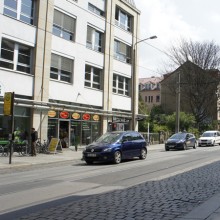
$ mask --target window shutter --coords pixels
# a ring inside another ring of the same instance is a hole
[[[120,53],[126,55],[126,45],[124,43],[120,43]]]
[[[54,54],[52,54],[51,59],[51,67],[58,69],[60,68],[58,68],[59,66],[59,56]]]
[[[63,25],[65,30],[67,30],[71,32],[72,33],[74,33],[75,27],[75,20],[69,16],[65,15],[64,16],[64,25]]]
[[[61,64],[61,69],[68,72],[72,72],[72,64],[74,62],[70,59],[62,57]]]
[[[87,42],[93,43],[92,42],[92,38],[93,28],[89,26],[87,26]]]
[[[61,27],[62,25],[62,13],[56,10],[54,12],[54,24],[55,24]]]

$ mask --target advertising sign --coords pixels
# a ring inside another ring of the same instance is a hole
[[[58,150],[62,151],[62,146],[60,142],[60,139],[56,138],[52,138],[49,145],[49,152],[57,153],[55,152]]]
[[[4,106],[3,111],[5,116],[9,116],[13,114],[14,97],[14,93],[8,92],[6,92],[4,96]]]

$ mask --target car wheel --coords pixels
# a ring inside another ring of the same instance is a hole
[[[215,146],[215,140],[212,145],[213,146]]]
[[[89,165],[93,164],[93,161],[89,160],[85,160],[85,162]]]
[[[147,150],[144,148],[142,148],[141,151],[140,157],[138,158],[142,159],[146,159],[147,154]]]
[[[187,146],[184,142],[183,146],[183,150],[187,150]]]
[[[121,152],[120,151],[116,151],[114,154],[114,162],[115,164],[119,164],[121,161]]]
[[[167,147],[164,148],[166,149],[164,150],[169,151],[169,148]]]
[[[197,143],[195,141],[193,148],[196,149],[197,147]]]

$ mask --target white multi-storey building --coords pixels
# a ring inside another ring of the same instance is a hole
[[[0,138],[6,138],[11,131],[10,123],[11,117],[3,115],[3,97],[5,92],[15,92],[14,113],[14,128],[30,131],[31,126],[36,128],[42,140],[50,136],[65,139],[67,145],[71,144],[71,134],[75,136],[84,145],[88,140],[92,141],[99,135],[110,129],[131,129],[134,120],[135,129],[137,127],[136,118],[138,106],[137,98],[138,82],[138,73],[133,78],[134,67],[134,46],[138,39],[140,11],[136,8],[133,1],[124,0],[3,0],[0,3],[0,110]]]

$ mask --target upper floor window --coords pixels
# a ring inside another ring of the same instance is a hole
[[[113,93],[129,96],[130,94],[129,90],[130,84],[130,79],[122,76],[120,75],[114,74],[113,77]]]
[[[115,13],[115,24],[120,27],[127,31],[132,32],[132,16],[130,15],[124,11],[117,7]]]
[[[153,96],[148,96],[148,102],[151,103],[153,102]]]
[[[22,21],[29,24],[33,24],[34,4],[34,0],[4,0],[4,7],[3,11],[4,15],[7,15],[14,18]]]
[[[102,70],[98,68],[88,65],[86,65],[85,68],[85,86],[90,88],[101,89],[102,81]]]
[[[145,96],[145,102],[149,101],[147,100],[148,96]]]
[[[8,69],[20,71],[22,72],[29,73],[31,72],[31,48],[28,46],[14,42],[10,40],[6,39],[2,39],[1,48],[0,66]]]
[[[100,32],[93,28],[89,26],[87,26],[87,44],[86,44],[88,48],[101,52],[104,50],[102,50],[103,38],[103,33]]]
[[[54,11],[53,29],[53,34],[60,37],[65,39],[67,40],[74,41],[75,35],[75,27],[76,19],[69,16],[57,10]]]
[[[52,54],[51,59],[51,65],[50,74],[50,78],[55,79],[57,80],[66,82],[71,83],[72,79],[73,67],[73,60],[72,60],[68,58],[64,57],[54,54]]]
[[[156,97],[156,102],[160,102],[160,96],[158,94]]]
[[[119,60],[127,63],[131,63],[131,47],[117,40],[115,40],[114,43],[114,57]]]
[[[103,11],[92,4],[90,3],[88,3],[88,7],[89,11],[91,11],[96,14],[102,16],[104,16],[104,11]]]

